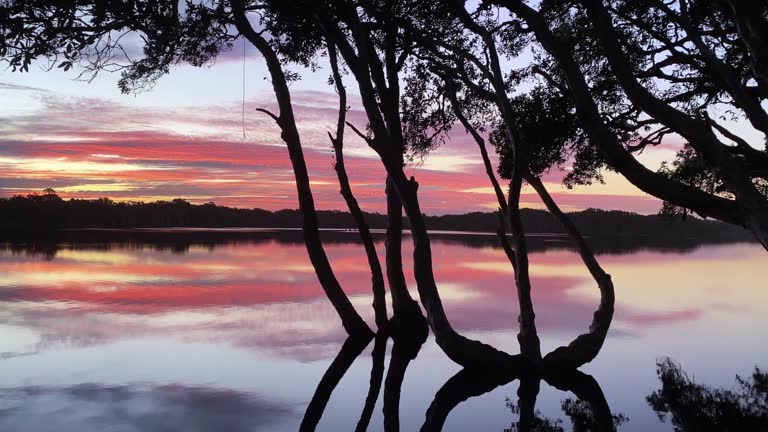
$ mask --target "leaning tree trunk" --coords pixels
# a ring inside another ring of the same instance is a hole
[[[605,340],[612,321],[615,300],[614,287],[611,277],[602,269],[591,250],[572,221],[562,212],[544,186],[540,179],[529,174],[525,179],[536,191],[550,212],[560,223],[567,232],[578,251],[585,265],[600,289],[600,303],[598,308],[595,312],[588,332],[579,336],[567,346],[558,348],[545,356],[544,361],[547,367],[563,369],[575,369],[593,360],[600,351]]]
[[[414,339],[413,343],[427,336],[427,322],[417,302],[412,299],[405,281],[402,258],[402,203],[388,175],[387,182],[387,213],[388,217],[387,234],[387,270],[393,299],[394,323],[391,334],[395,340],[402,337]],[[400,86],[395,48],[395,42],[397,38],[397,28],[389,24],[385,29],[386,47],[384,51],[384,62],[382,66],[386,79],[379,74],[377,78],[379,93],[382,100],[381,109],[394,158],[397,162],[400,170],[404,168],[404,155],[406,148],[400,109]]]
[[[548,373],[551,371],[545,371],[544,378],[548,384],[564,392],[570,392],[574,394],[578,400],[586,402],[590,407],[593,417],[592,429],[596,432],[615,432],[618,425],[614,420],[610,407],[598,382],[591,376],[577,370],[574,370],[563,373]]]
[[[455,331],[446,316],[437,287],[433,271],[431,247],[429,238],[419,204],[417,195],[418,183],[414,180],[407,180],[402,170],[392,169],[390,164],[388,170],[410,222],[414,248],[413,254],[414,266],[414,272],[422,304],[427,312],[427,319],[430,327],[435,336],[436,342],[450,359],[463,367],[484,368],[490,367],[502,370],[519,366],[521,359],[517,356],[512,356],[480,342],[466,338]]]
[[[585,265],[598,285],[601,296],[600,305],[595,313],[588,333],[578,336],[568,347],[561,347],[544,357],[548,366],[563,369],[575,369],[594,359],[602,347],[612,320],[615,299],[614,288],[611,278],[600,266],[591,250],[584,240],[575,224],[562,212],[544,186],[540,179],[528,173],[523,177],[537,192],[550,212],[562,225],[575,245]],[[465,128],[472,136],[477,144],[489,178],[495,190],[501,214],[509,214],[509,209],[494,174],[491,162],[486,149],[485,141],[460,110],[455,93],[449,93],[455,114]],[[517,259],[507,240],[503,220],[500,220],[498,234],[507,255],[517,273]]]
[[[479,149],[487,175],[493,187],[499,205],[500,217],[497,234],[504,250],[514,269],[520,312],[519,318],[520,330],[518,337],[522,355],[528,359],[535,362],[541,359],[540,343],[535,326],[535,315],[531,298],[531,286],[528,267],[528,255],[520,211],[519,204],[522,179],[516,173],[510,187],[509,203],[505,200],[504,195],[497,180],[486,148],[485,141],[459,108],[457,97],[453,91],[449,91],[449,97],[451,101],[454,113],[468,132],[472,135]],[[521,172],[524,168],[525,160],[519,147],[520,143],[515,142],[515,173]],[[514,250],[510,245],[507,236],[504,217],[508,217],[515,244]]]
[[[375,315],[375,321],[378,328],[382,329],[387,325],[388,321],[386,306],[386,294],[383,273],[368,224],[360,207],[352,192],[344,165],[342,153],[341,144],[334,143],[336,158],[335,168],[339,181],[340,187],[340,191],[357,226],[360,237],[364,247],[371,272],[373,299],[373,307]]]
[[[387,175],[386,199],[387,203],[386,256],[386,266],[393,306],[393,317],[388,328],[391,337],[396,341],[407,339],[420,339],[427,336],[428,331],[427,322],[418,303],[411,296],[408,289],[403,268],[402,251],[402,228],[403,222],[401,201],[395,188]]]
[[[431,246],[417,196],[417,183],[407,179],[398,160],[402,153],[396,151],[399,147],[391,135],[382,117],[380,100],[372,82],[371,68],[376,69],[376,75],[382,75],[380,60],[374,52],[362,24],[354,11],[348,16],[352,22],[349,29],[354,37],[351,42],[340,26],[340,22],[321,7],[315,7],[312,11],[320,27],[336,44],[346,63],[356,79],[373,138],[368,141],[371,148],[378,154],[397,193],[410,223],[413,243],[414,273],[421,302],[427,313],[428,323],[434,334],[436,342],[451,360],[463,366],[480,368],[495,367],[503,369],[519,363],[519,356],[512,356],[485,344],[463,337],[454,330],[447,318],[439,295],[432,267]],[[391,75],[390,85],[398,83],[396,77]]]
[[[495,175],[494,169],[488,154],[485,141],[477,130],[469,121],[460,108],[455,92],[452,87],[448,89],[448,95],[450,99],[453,112],[473,138],[478,146],[487,176],[492,185],[499,207],[499,222],[497,230],[497,235],[504,250],[513,268],[517,267],[514,251],[508,241],[506,228],[509,214],[507,201],[499,183]]]
[[[400,199],[391,183],[391,179],[387,176],[386,194],[387,212],[386,241],[386,265],[387,277],[389,282],[393,311],[396,316],[405,308],[414,302],[408,290],[403,268],[402,253],[402,236],[403,222],[402,205]]]
[[[281,129],[281,137],[287,146],[294,174],[302,219],[302,228],[307,251],[320,283],[325,292],[341,319],[343,326],[349,335],[371,336],[373,333],[354,308],[336,278],[319,237],[319,226],[300,138],[297,128],[287,81],[278,57],[268,42],[252,28],[246,16],[245,7],[241,0],[232,0],[235,23],[238,31],[250,41],[258,49],[265,59],[271,77],[273,88],[279,108],[279,117],[266,110],[260,110],[271,116]]]
[[[329,42],[327,45],[332,72],[339,99],[339,105],[336,136],[329,135],[335,153],[335,169],[339,181],[340,191],[355,222],[365,250],[372,278],[373,306],[377,327],[382,330],[388,322],[386,306],[386,297],[383,273],[369,226],[359,205],[352,191],[345,167],[343,149],[344,132],[347,108],[347,97],[338,66],[336,48],[334,44]]]
[[[768,201],[757,188],[738,160],[731,153],[727,146],[723,144],[711,130],[706,120],[694,117],[669,105],[642,86],[625,60],[624,52],[617,38],[617,32],[612,22],[611,16],[603,4],[603,0],[580,0],[592,23],[613,72],[631,102],[638,108],[686,139],[708,165],[713,168],[735,196],[735,202],[745,221],[745,226],[753,232],[766,249],[768,249]]]

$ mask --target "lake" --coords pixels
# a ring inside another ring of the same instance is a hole
[[[92,231],[65,234],[45,242],[8,242],[0,244],[0,431],[297,431],[323,374],[340,351],[346,337],[338,319],[319,286],[298,232],[269,230],[182,230]],[[673,431],[669,418],[661,422],[645,398],[660,388],[656,362],[670,356],[697,383],[715,387],[737,388],[736,375],[749,376],[756,366],[768,368],[766,253],[757,243],[663,245],[634,248],[632,237],[594,241],[600,263],[613,277],[616,289],[616,310],[611,331],[599,356],[581,370],[595,378],[613,414],[626,417],[619,431]],[[437,233],[432,236],[435,273],[448,318],[460,333],[517,354],[517,306],[512,268],[492,235]],[[531,236],[532,291],[542,349],[545,353],[568,342],[587,329],[599,299],[597,288],[576,253],[560,235]],[[405,373],[400,394],[399,422],[403,431],[419,430],[439,389],[460,370],[438,349],[431,335]],[[317,431],[354,431],[368,396],[372,365],[372,341],[352,363],[327,401]],[[519,418],[506,401],[517,402],[518,380],[460,402],[446,414],[444,431],[503,431]],[[356,308],[373,327],[369,268],[355,232],[324,232],[325,244],[337,276]],[[572,425],[561,409],[562,401],[576,397],[542,382],[535,404],[540,416],[560,420],[566,431]],[[383,392],[379,393],[368,430],[384,430]],[[417,295],[411,267],[406,268],[412,294]],[[409,258],[411,243],[406,235],[403,255]],[[392,343],[387,343],[384,364],[389,365]],[[379,253],[383,259],[383,238],[377,235]]]

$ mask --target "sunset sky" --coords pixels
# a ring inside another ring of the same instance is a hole
[[[0,196],[23,194],[52,187],[63,197],[92,198],[105,196],[118,200],[168,200],[180,197],[195,203],[212,202],[222,205],[271,209],[297,208],[296,194],[288,155],[275,124],[254,108],[275,106],[263,63],[251,47],[245,67],[246,139],[242,130],[243,73],[242,44],[209,67],[180,66],[159,81],[154,89],[137,95],[121,95],[116,84],[118,74],[103,73],[91,83],[75,81],[76,72],[44,71],[38,65],[29,73],[0,72]],[[427,215],[492,210],[497,207],[475,144],[458,124],[449,141],[417,166],[409,166],[406,171],[420,182],[422,209]],[[294,101],[317,205],[320,209],[345,209],[332,167],[332,151],[326,134],[335,122],[337,98],[325,81],[329,72],[325,69],[313,74],[304,72],[302,81],[292,84]],[[619,176],[606,172],[607,184],[568,190],[559,184],[564,172],[552,171],[545,179],[561,207],[570,211],[592,207],[655,213],[661,202],[640,191]],[[384,172],[374,153],[348,131],[346,146],[347,165],[352,186],[365,211],[383,211]],[[641,161],[654,170],[662,160],[671,160],[680,141],[674,139],[641,155]],[[362,128],[366,125],[358,99],[352,95],[349,120]],[[542,207],[531,188],[525,188],[523,207]],[[346,86],[355,94],[354,83],[349,79]]]

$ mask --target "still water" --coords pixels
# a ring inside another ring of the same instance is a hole
[[[136,232],[102,231],[67,235],[56,241],[0,244],[0,431],[297,431],[316,387],[346,339],[337,317],[321,292],[298,232],[249,230],[206,231],[168,230]],[[659,419],[645,398],[660,387],[656,362],[670,356],[698,383],[716,387],[736,388],[735,375],[749,376],[756,366],[768,368],[766,254],[757,243],[632,247],[633,239],[615,239],[596,245],[599,261],[612,276],[616,287],[616,311],[610,334],[598,358],[581,369],[598,382],[613,413],[626,416],[621,431],[672,431],[672,425]],[[447,314],[457,331],[516,354],[517,310],[512,269],[493,236],[445,234],[433,236],[434,269]],[[537,323],[544,353],[564,344],[585,330],[598,303],[598,290],[576,254],[559,236],[532,237],[531,270]],[[399,420],[403,431],[419,430],[439,389],[460,369],[440,352],[431,336],[406,371],[401,390]],[[369,392],[373,341],[352,364],[331,395],[316,429],[324,431],[354,431]],[[458,404],[447,416],[444,431],[503,431],[519,418],[505,401],[517,401],[518,380]],[[361,314],[372,324],[370,277],[363,250],[354,233],[326,233],[326,248],[340,282]],[[560,408],[563,401],[575,396],[542,383],[535,407],[543,418],[562,419],[566,431],[571,423]],[[380,393],[369,425],[371,431],[383,430],[382,397]],[[392,342],[388,342],[384,364],[389,364]],[[414,295],[413,269],[406,268]],[[383,257],[383,241],[376,244]],[[410,241],[404,241],[408,257]]]

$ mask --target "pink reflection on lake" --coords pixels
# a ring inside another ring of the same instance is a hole
[[[5,387],[27,382],[63,385],[89,381],[116,383],[150,382],[195,384],[212,382],[221,387],[269,388],[269,396],[301,405],[345,337],[335,313],[323,294],[301,243],[271,240],[189,246],[182,254],[151,246],[60,244],[53,259],[0,249],[0,348],[6,368],[0,374]],[[589,366],[610,378],[628,365],[644,371],[622,385],[644,388],[653,382],[653,359],[666,354],[690,359],[701,374],[717,384],[734,374],[747,372],[751,366],[768,362],[766,347],[753,345],[768,322],[763,310],[768,296],[764,288],[765,253],[755,244],[710,245],[678,252],[642,250],[620,254],[601,254],[598,259],[615,281],[617,301],[614,324],[602,354]],[[457,330],[516,353],[517,307],[512,270],[503,252],[492,241],[471,244],[437,237],[433,242],[434,268],[447,314]],[[599,300],[597,289],[576,253],[563,247],[535,251],[530,255],[534,302],[543,349],[551,350],[587,329]],[[370,275],[361,246],[353,241],[326,242],[326,248],[340,282],[361,314],[372,324]],[[428,404],[432,394],[455,370],[430,340],[410,373],[429,390],[413,390],[420,398],[417,406]],[[746,360],[721,359],[708,340],[727,338],[724,346]],[[138,369],[126,368],[124,356],[147,358],[147,365]],[[269,378],[270,373],[290,373],[284,384]],[[418,423],[422,413],[405,414],[402,421]],[[619,402],[636,411],[640,391],[631,402]],[[305,386],[297,402],[290,386]],[[404,239],[404,257],[410,256],[410,240]],[[173,369],[173,359],[184,358],[186,364]],[[415,296],[412,268],[405,268]],[[616,397],[616,391],[609,385],[605,394]],[[295,415],[280,405],[280,415]],[[367,381],[361,365],[360,387]],[[341,398],[359,398],[351,391]],[[383,257],[383,242],[377,245]]]

